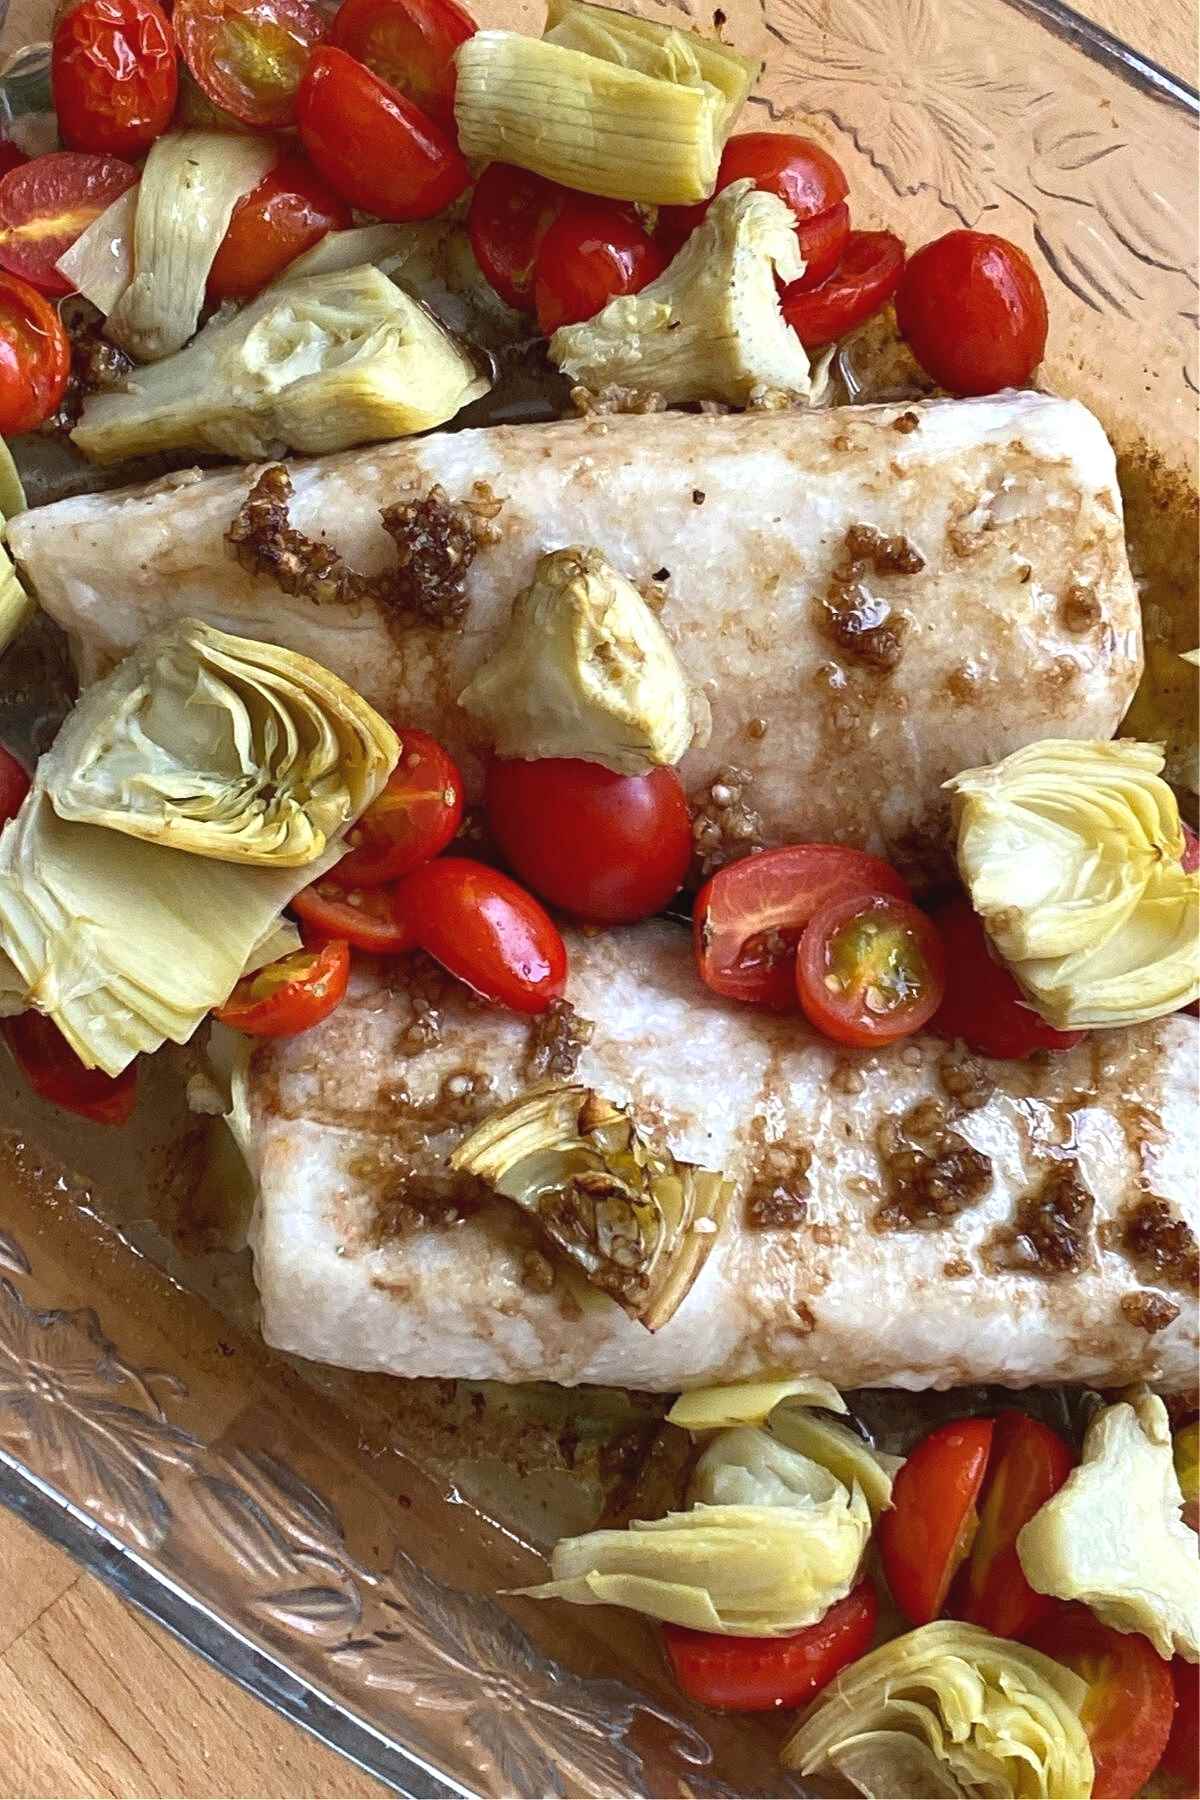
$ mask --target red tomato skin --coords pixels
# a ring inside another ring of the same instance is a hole
[[[760,190],[774,193],[791,207],[798,222],[812,219],[845,200],[849,189],[845,174],[834,158],[816,141],[789,133],[749,132],[730,137],[722,154],[714,195],[738,180],[751,179]],[[687,205],[667,206],[659,209],[659,228],[676,249],[704,218],[712,199]]]
[[[1063,1485],[1075,1464],[1073,1452],[1063,1439],[1039,1421],[1017,1410],[1002,1412],[996,1419],[992,1452],[978,1504],[980,1522],[970,1554],[952,1588],[950,1615],[981,1626],[1000,1637],[1015,1639],[1025,1636],[1052,1608],[1052,1601],[1032,1588],[1026,1580],[1015,1548],[1018,1532]]]
[[[351,205],[392,223],[430,218],[454,202],[470,184],[470,169],[452,139],[408,100],[339,49],[325,45],[313,54],[298,94],[297,115],[301,138],[313,163],[333,188]]]
[[[138,179],[137,170],[120,158],[63,150],[31,159],[0,178],[0,265],[51,297],[61,297],[72,292],[70,284],[54,266],[93,220]]]
[[[16,815],[31,785],[30,778],[22,764],[4,747],[0,745],[0,826]]]
[[[484,169],[473,192],[466,224],[475,258],[489,283],[506,303],[518,311],[532,311],[534,272],[537,253],[546,232],[572,196],[567,189],[535,173],[495,161]]]
[[[352,846],[331,873],[339,884],[349,887],[374,887],[397,879],[444,850],[456,836],[463,817],[464,785],[460,770],[443,746],[429,734],[411,726],[400,729],[401,758],[385,789],[347,835],[346,842]]]
[[[920,1441],[895,1476],[891,1507],[879,1517],[877,1536],[884,1572],[894,1599],[913,1625],[923,1625],[939,1617],[971,1525],[975,1504],[985,1474],[995,1428],[991,1419],[964,1419],[937,1428]]]
[[[581,199],[567,204],[544,234],[535,262],[534,296],[539,328],[546,337],[562,326],[590,320],[614,297],[639,292],[664,271],[668,258],[625,205],[612,201]]]
[[[789,287],[796,293],[810,291],[822,285],[836,270],[845,251],[850,234],[850,212],[845,202],[841,202],[827,211],[797,225],[797,235],[805,265],[804,274]]]
[[[777,1638],[732,1637],[668,1624],[663,1627],[665,1645],[681,1690],[702,1706],[744,1713],[804,1706],[842,1670],[863,1655],[872,1644],[879,1605],[873,1584],[865,1578],[848,1595],[834,1604],[816,1624],[800,1632]]]
[[[965,896],[959,895],[934,914],[946,955],[946,991],[941,1005],[930,1023],[930,1031],[948,1040],[963,1039],[971,1050],[992,1058],[1022,1060],[1040,1049],[1068,1050],[1083,1040],[1084,1032],[1057,1032],[1025,1004],[1013,975],[992,955],[984,927]]]
[[[691,819],[682,785],[674,768],[659,768],[640,776],[625,776],[580,759],[492,760],[487,771],[486,802],[490,827],[503,856],[521,880],[545,900],[589,924],[627,924],[659,912],[678,891],[686,876],[692,849]]]
[[[13,169],[23,166],[31,160],[29,156],[20,150],[17,145],[7,138],[0,138],[0,178]]]
[[[375,955],[395,955],[414,949],[415,942],[406,923],[397,917],[391,887],[357,890],[344,888],[329,874],[295,895],[290,906],[305,927],[304,940],[310,945],[345,939],[353,948]]]
[[[56,411],[66,390],[70,372],[70,344],[55,307],[28,283],[0,269],[0,436],[16,436],[35,428]]]
[[[882,895],[835,898],[813,915],[802,933],[797,950],[796,979],[798,1000],[810,1023],[833,1040],[861,1048],[892,1042],[916,1032],[934,1015],[945,989],[944,956],[936,925],[910,902]],[[908,940],[920,972],[920,992],[890,1016],[876,1015],[850,997],[831,995],[826,982],[832,970],[828,951],[839,935],[861,918],[875,915]]]
[[[1027,383],[1043,357],[1048,329],[1048,312],[1041,282],[1027,254],[1003,238],[975,231],[958,229],[920,248],[908,262],[895,299],[898,326],[921,366],[940,385],[956,395],[979,395]]]
[[[210,300],[241,299],[255,295],[295,259],[330,231],[349,228],[353,221],[352,211],[304,159],[286,153],[255,189],[238,202],[209,273],[207,290]]]
[[[442,857],[427,863],[398,882],[392,891],[398,916],[408,928],[412,941],[488,1001],[528,1014],[542,1014],[564,991],[568,960],[561,935],[538,901],[505,874],[468,858]]]
[[[330,42],[365,65],[453,134],[456,79],[455,51],[478,29],[470,14],[454,0],[343,0],[331,26]]]
[[[172,24],[157,0],[82,0],[58,21],[54,34],[51,61],[52,90],[61,139],[67,148],[137,160],[171,124],[178,92],[178,58]]]
[[[1184,1791],[1195,1793],[1200,1782],[1200,1667],[1176,1656],[1170,1666],[1176,1704],[1168,1740],[1161,1759],[1161,1771],[1179,1784],[1191,1782],[1193,1787]]]
[[[296,979],[288,981],[262,997],[256,997],[253,991],[256,982],[269,971],[263,970],[238,982],[225,1005],[213,1011],[219,1021],[246,1035],[276,1039],[294,1036],[315,1026],[332,1013],[345,997],[350,969],[350,947],[346,941],[330,939],[314,949],[317,960],[311,970]],[[284,966],[296,958],[282,958]]]
[[[782,311],[807,350],[815,350],[840,339],[875,315],[895,294],[904,267],[905,251],[901,240],[892,233],[850,231],[838,266],[822,284],[809,290],[805,277],[783,289]]]
[[[309,0],[174,0],[172,17],[180,51],[189,72],[210,102],[222,112],[251,130],[288,128],[295,122],[298,85],[309,56],[325,36],[325,17]],[[272,47],[272,61],[281,66],[286,55],[286,78],[267,87],[257,86],[243,75],[236,52],[240,40],[262,39]]]
[[[87,1069],[50,1018],[34,1010],[2,1020],[3,1034],[26,1080],[39,1097],[94,1123],[119,1126],[127,1122],[135,1108],[138,1076],[136,1061],[114,1079],[98,1069]]]
[[[1078,1672],[1091,1685],[1080,1715],[1091,1745],[1095,1768],[1091,1800],[1128,1800],[1140,1793],[1167,1746],[1176,1703],[1170,1664],[1159,1657],[1149,1641],[1138,1633],[1121,1633],[1103,1625],[1084,1605],[1057,1603],[1049,1616],[1027,1637],[1031,1646]]]

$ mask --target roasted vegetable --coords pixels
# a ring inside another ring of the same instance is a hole
[[[740,53],[720,41],[582,0],[550,0],[543,39],[657,78],[694,87],[712,86],[724,97],[724,127],[730,129],[761,72],[762,60]]]
[[[132,280],[134,271],[134,235],[140,183],[127,189],[101,213],[75,241],[55,266],[74,289],[105,315],[111,314]]]
[[[771,1415],[769,1426],[771,1433],[789,1448],[820,1464],[849,1488],[856,1484],[861,1488],[874,1519],[891,1504],[892,1480],[904,1459],[874,1450],[849,1426],[816,1414],[799,1402],[785,1401]]]
[[[637,589],[595,550],[570,548],[540,557],[532,584],[516,597],[506,637],[460,695],[458,704],[487,727],[498,756],[531,759],[573,757],[602,764],[617,773],[640,774],[657,765],[677,764],[693,739],[693,711],[689,689],[669,639]]]
[[[139,373],[134,389],[90,397],[72,437],[88,457],[103,463],[172,448],[210,449],[248,460],[276,457],[288,449],[322,452],[413,433],[443,423],[489,388],[471,359],[423,309],[377,269],[367,267],[293,280],[266,291],[235,316],[216,315],[183,352]]]
[[[1182,1520],[1183,1497],[1173,1458],[1168,1416],[1161,1399],[1144,1388],[1127,1400],[1104,1408],[1093,1421],[1085,1437],[1082,1460],[1060,1491],[1035,1514],[1016,1539],[1023,1573],[1036,1591],[1067,1600],[1083,1600],[1103,1622],[1122,1632],[1142,1632],[1165,1659],[1178,1655],[1200,1662],[1200,1571],[1196,1535]]]
[[[720,1433],[708,1443],[694,1470],[689,1489],[690,1505],[775,1506],[823,1505],[841,1495],[849,1504],[854,1492],[853,1484],[843,1484],[819,1463],[787,1447],[766,1430],[743,1425]]]
[[[650,1146],[628,1113],[580,1085],[541,1087],[501,1108],[467,1137],[449,1159],[453,1170],[475,1176],[520,1205],[592,1284],[611,1297],[650,1331],[666,1325],[686,1296],[712,1248],[733,1188],[721,1175],[675,1159],[667,1149]]]
[[[881,1646],[842,1672],[828,1691],[811,1706],[781,1752],[782,1763],[808,1777],[843,1776],[871,1800],[885,1800],[897,1794],[993,1796],[993,1800],[1042,1795],[1048,1800],[1077,1800],[1092,1793],[1093,1761],[1080,1714],[1088,1689],[1080,1678],[1039,1652],[949,1619],[927,1624]]]
[[[0,655],[24,627],[36,609],[36,604],[23,587],[6,549],[0,542]],[[0,540],[3,536],[6,520],[26,510],[25,494],[15,463],[6,443],[0,437]]]
[[[827,389],[827,355],[814,370],[798,337],[782,317],[777,282],[790,283],[803,273],[792,211],[782,200],[744,179],[723,190],[664,273],[639,292],[612,299],[594,319],[556,330],[550,344],[551,359],[572,379],[595,391],[614,384],[676,403],[710,400],[743,407],[756,389],[815,404]]]
[[[794,1399],[798,1405],[818,1406],[840,1413],[847,1412],[846,1403],[833,1385],[819,1378],[801,1376],[789,1378],[767,1379],[715,1388],[698,1389],[682,1394],[667,1413],[668,1422],[695,1433],[740,1425],[758,1425],[764,1423],[783,1402]]]

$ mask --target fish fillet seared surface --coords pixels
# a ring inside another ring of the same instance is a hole
[[[266,1339],[311,1359],[408,1375],[614,1383],[663,1390],[779,1369],[819,1372],[842,1386],[1067,1381],[1111,1385],[1144,1376],[1172,1388],[1194,1383],[1198,1350],[1193,1238],[1197,1220],[1196,1022],[1184,1017],[1088,1038],[1071,1053],[1026,1064],[979,1063],[928,1037],[875,1054],[847,1053],[810,1033],[802,1019],[766,1017],[722,1002],[698,984],[687,933],[662,922],[615,933],[571,936],[571,1001],[596,1027],[573,1077],[618,1103],[632,1102],[645,1130],[681,1157],[723,1171],[739,1184],[732,1208],[693,1289],[673,1319],[654,1336],[560,1269],[547,1293],[550,1260],[531,1254],[540,1242],[515,1204],[493,1198],[457,1220],[446,1157],[475,1121],[530,1083],[529,1022],[473,1003],[452,982],[431,998],[397,963],[358,967],[347,1002],[315,1031],[255,1050],[249,1084],[251,1153],[260,1189],[253,1239]],[[781,1188],[799,1217],[788,1226],[753,1227],[748,1208]],[[924,1228],[885,1229],[878,1214],[892,1208]],[[922,1143],[936,1166],[912,1158]]]
[[[257,471],[212,472],[118,495],[81,497],[27,513],[8,528],[15,558],[48,612],[72,635],[86,680],[171,616],[190,615],[307,653],[339,673],[396,722],[423,726],[443,738],[477,780],[477,731],[455,700],[498,637],[541,552],[570,545],[595,546],[636,583],[655,581],[666,597],[661,617],[688,675],[711,702],[712,737],[686,754],[681,775],[697,805],[727,769],[744,771],[742,832],[762,842],[833,838],[918,861],[945,843],[944,779],[1044,736],[1109,737],[1118,726],[1141,672],[1140,618],[1125,551],[1112,451],[1097,420],[1075,402],[1026,391],[982,399],[737,417],[623,417],[445,433],[295,465],[291,523],[369,576],[395,565],[396,547],[381,525],[381,508],[424,498],[435,484],[461,502],[482,482],[501,500],[497,541],[481,546],[467,575],[464,629],[405,628],[374,598],[345,603],[286,596],[271,577],[245,572],[224,541]],[[868,558],[846,584],[847,534],[862,526],[903,542],[901,556]],[[898,661],[869,633],[879,621],[898,626]]]

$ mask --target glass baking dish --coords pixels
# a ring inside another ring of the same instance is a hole
[[[245,1686],[405,1794],[746,1795],[781,1792],[773,1724],[700,1714],[673,1692],[653,1634],[635,1619],[496,1598],[538,1572],[547,1543],[607,1512],[627,1515],[669,1485],[678,1453],[659,1400],[633,1395],[362,1378],[288,1361],[258,1339],[246,1260],[224,1248],[219,1205],[193,1181],[205,1126],[188,1118],[172,1072],[152,1066],[134,1123],[114,1138],[35,1102],[0,1066],[0,1498]],[[893,226],[915,244],[961,223],[996,229],[1026,246],[1047,272],[1052,324],[1045,380],[1098,412],[1118,448],[1135,569],[1143,586],[1150,672],[1134,724],[1142,736],[1168,736],[1176,773],[1194,756],[1195,694],[1177,652],[1194,645],[1195,533],[1196,94],[1054,0],[758,0],[731,0],[709,15],[688,0],[642,1],[649,15],[720,31],[767,63],[746,124],[800,127],[827,142],[848,171],[858,226]],[[3,30],[0,118],[29,148],[47,148],[44,0],[16,0]],[[61,642],[38,625],[6,659],[0,735],[27,745],[46,742],[65,675]],[[484,22],[539,26],[532,0],[491,0]]]

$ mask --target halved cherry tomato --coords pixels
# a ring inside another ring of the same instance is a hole
[[[377,955],[399,954],[416,947],[407,924],[396,915],[391,887],[361,889],[344,887],[328,874],[298,893],[291,902],[292,909],[304,924],[306,940],[312,943],[343,939],[355,948]]]
[[[463,813],[463,781],[457,765],[437,740],[416,728],[406,727],[401,730],[401,758],[382,792],[346,835],[347,853],[331,872],[338,883],[348,888],[373,887],[392,881],[440,853],[456,836]]]
[[[297,116],[301,138],[315,166],[347,202],[388,222],[429,218],[454,202],[470,183],[470,170],[451,136],[405,97],[338,48],[326,45],[313,54],[298,95]]]
[[[453,133],[456,78],[455,52],[477,29],[473,18],[454,0],[343,0],[330,30],[330,42],[363,64]]]
[[[904,265],[905,251],[901,240],[892,233],[851,231],[837,268],[821,285],[809,290],[803,278],[783,289],[782,312],[808,350],[835,342],[873,316],[895,293]]]
[[[1200,1667],[1177,1656],[1170,1665],[1176,1705],[1169,1736],[1160,1764],[1162,1772],[1176,1782],[1194,1784],[1187,1792],[1195,1792],[1200,1785]]]
[[[621,924],[647,917],[663,908],[683,884],[692,852],[691,820],[682,784],[674,768],[660,767],[642,775],[621,775],[594,763],[576,759],[494,760],[488,768],[486,796],[489,823],[499,848],[522,881],[543,898],[590,924]]]
[[[116,157],[65,151],[48,153],[11,170],[0,179],[0,265],[25,279],[45,294],[56,297],[71,293],[71,285],[54,266],[92,221],[139,178],[136,169]]]
[[[981,1626],[1004,1638],[1021,1638],[1052,1610],[1052,1602],[1028,1585],[1016,1551],[1016,1537],[1022,1528],[1065,1482],[1076,1460],[1069,1446],[1050,1428],[1021,1411],[1009,1410],[996,1418],[992,1451],[978,1505],[979,1525],[969,1557],[951,1591],[949,1614]]]
[[[846,202],[840,203],[809,220],[799,223],[796,228],[801,252],[806,265],[803,275],[790,286],[794,293],[806,292],[821,286],[836,270],[845,251],[850,234],[850,213]]]
[[[694,947],[700,975],[712,990],[726,997],[780,1011],[797,1010],[796,949],[802,931],[817,910],[835,898],[883,893],[907,900],[911,891],[901,875],[880,859],[860,850],[827,844],[803,844],[762,852],[717,871],[701,889],[693,910]]]
[[[14,276],[0,270],[0,436],[15,436],[35,428],[54,412],[63,398],[70,372],[70,344],[55,307],[31,286]]]
[[[508,164],[493,162],[483,171],[472,194],[467,225],[473,252],[487,280],[506,303],[518,310],[533,309],[533,280],[537,253],[546,232],[572,196],[567,189],[539,175]]]
[[[945,954],[947,990],[929,1028],[945,1039],[963,1039],[971,1050],[992,1058],[1024,1059],[1038,1049],[1067,1050],[1082,1040],[1083,1032],[1057,1032],[1025,1004],[1013,975],[993,956],[984,927],[965,896],[957,896],[934,914]]]
[[[894,1599],[914,1626],[928,1623],[940,1616],[953,1577],[969,1551],[978,1525],[976,1502],[985,1474],[994,1434],[993,1420],[981,1418],[956,1421],[935,1429],[918,1443],[896,1475],[892,1492],[892,1507],[880,1516],[877,1531],[884,1571]]]
[[[884,894],[835,899],[820,909],[806,925],[798,946],[796,969],[797,992],[802,1009],[814,1027],[835,1041],[863,1048],[890,1042],[919,1030],[936,1011],[945,989],[944,954],[935,924],[911,902]]]
[[[834,1604],[816,1624],[800,1632],[776,1638],[733,1637],[665,1624],[664,1641],[680,1687],[690,1698],[704,1706],[743,1712],[802,1707],[831,1681],[838,1672],[863,1655],[871,1645],[879,1607],[873,1584],[864,1578],[848,1595]]]
[[[411,940],[486,999],[525,1014],[543,1013],[564,990],[568,960],[561,935],[538,901],[505,874],[468,858],[442,857],[429,862],[403,878],[391,889],[397,916],[409,930]]]
[[[5,823],[18,812],[31,784],[29,777],[21,763],[6,749],[0,746],[0,824]],[[7,435],[6,431],[0,426],[0,435]],[[0,293],[4,284],[0,280]]]
[[[137,1065],[134,1061],[116,1078],[84,1065],[52,1020],[37,1011],[29,1011],[2,1021],[4,1036],[29,1085],[42,1098],[70,1112],[103,1125],[122,1125],[131,1117],[136,1101]]]
[[[1085,1606],[1061,1604],[1029,1637],[1029,1644],[1078,1673],[1089,1685],[1080,1716],[1090,1742],[1095,1770],[1091,1793],[1094,1800],[1128,1800],[1137,1795],[1158,1764],[1168,1741],[1176,1703],[1170,1666],[1139,1633],[1121,1633],[1101,1623]]]
[[[346,994],[350,965],[350,947],[345,940],[328,940],[316,948],[298,951],[269,965],[238,982],[226,1003],[215,1011],[216,1019],[246,1035],[274,1038],[289,1037],[310,1029],[332,1013]]]
[[[846,178],[838,162],[817,142],[798,135],[759,131],[738,134],[729,139],[722,155],[714,193],[719,193],[737,180],[751,179],[759,189],[776,194],[790,206],[799,223],[813,219],[844,201],[849,190]],[[687,205],[661,207],[657,224],[668,242],[676,250],[704,217],[712,200]]]
[[[331,230],[345,229],[352,224],[352,211],[302,157],[285,154],[258,186],[238,202],[208,275],[208,296],[215,301],[253,296],[274,279],[286,266]]]
[[[7,138],[0,138],[0,178],[14,168],[20,167],[31,161],[30,157],[20,150],[17,145]]]
[[[70,149],[138,159],[170,125],[178,92],[178,58],[172,24],[157,0],[81,0],[60,17],[54,32],[51,61],[52,92],[62,142]]]
[[[1049,318],[1043,288],[1033,264],[1022,250],[1001,237],[970,230],[955,230],[920,248],[909,261],[895,298],[898,327],[921,366],[940,385],[956,395],[977,395],[1026,384],[1043,357]]]
[[[539,329],[547,337],[561,326],[590,320],[614,297],[638,292],[662,273],[668,259],[627,206],[611,200],[581,198],[567,203],[543,236],[535,261],[534,293]]]
[[[173,20],[180,51],[193,77],[213,104],[248,127],[276,129],[292,125],[296,116],[297,93],[311,54],[325,35],[325,18],[309,0],[174,0]]]

